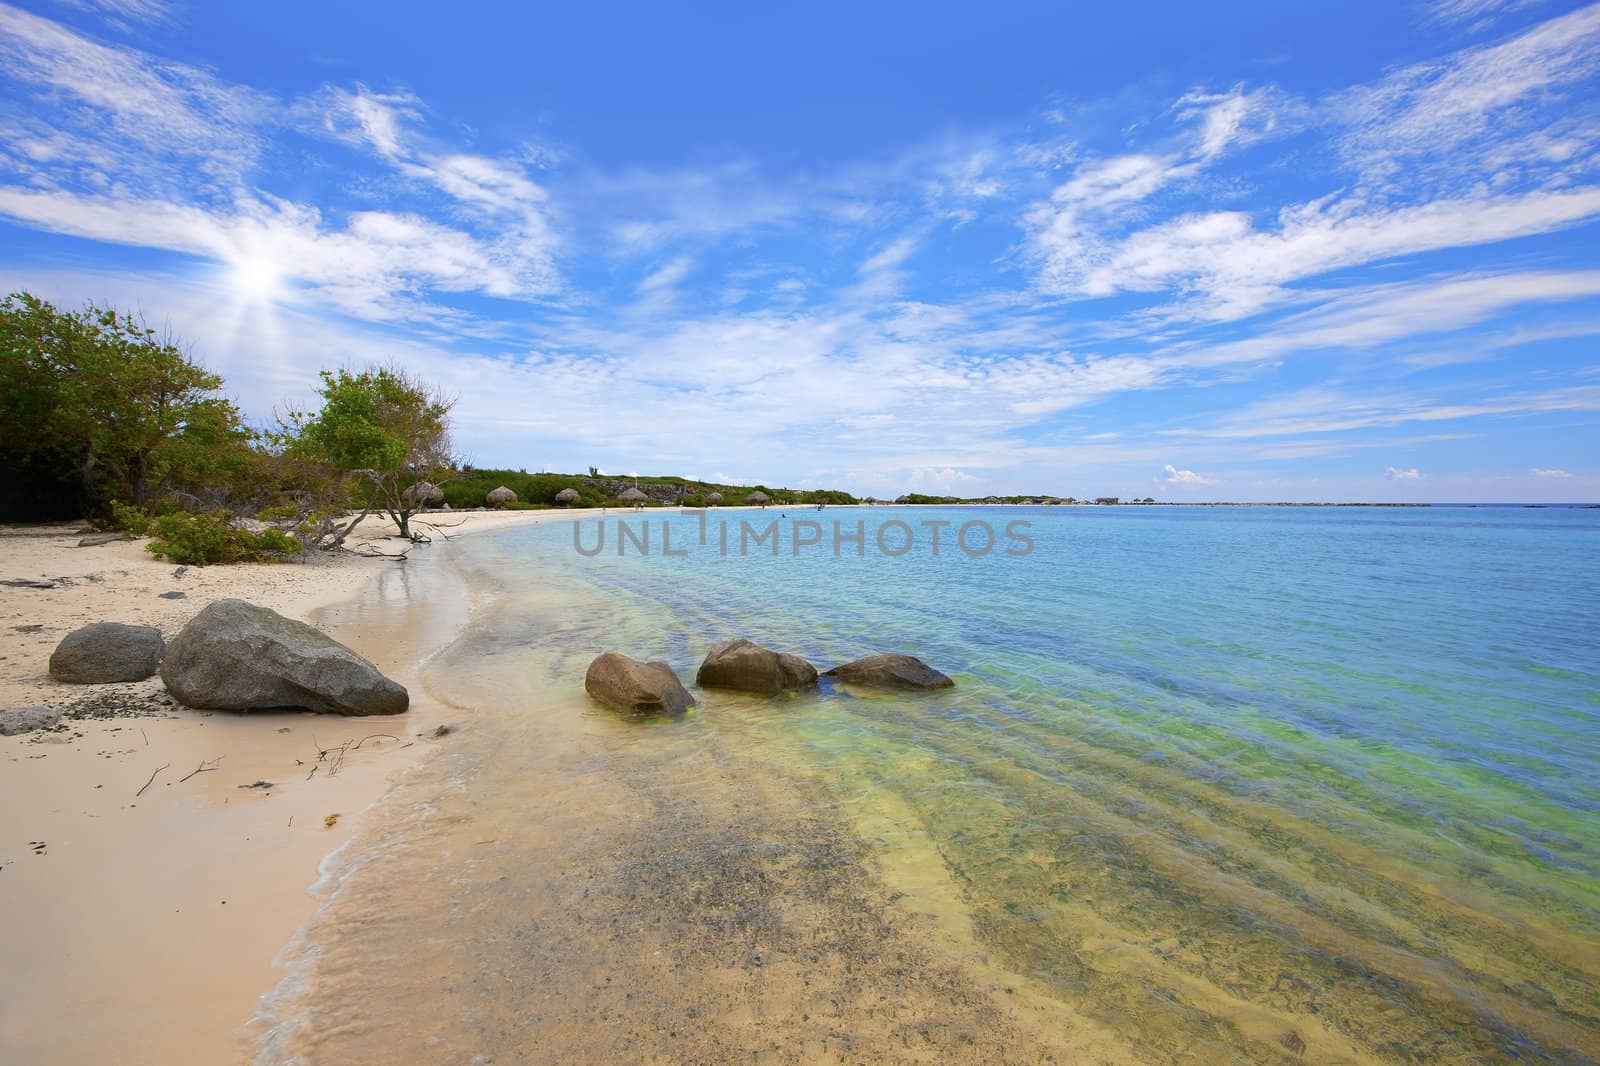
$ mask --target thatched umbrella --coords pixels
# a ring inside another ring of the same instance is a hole
[[[442,489],[427,481],[420,481],[408,487],[402,494],[403,502],[409,505],[420,507],[436,506],[444,501],[445,495]]]
[[[485,503],[491,506],[499,507],[518,501],[518,494],[503,484],[485,495]]]
[[[770,497],[764,492],[758,490],[748,494],[746,498],[748,502],[764,507],[770,502]]]
[[[709,504],[714,506],[724,503],[724,497],[722,493],[714,491],[707,495],[706,499]]]
[[[619,495],[616,499],[633,504],[637,507],[641,506],[650,498],[636,487],[630,487]]]
[[[580,494],[574,488],[568,487],[561,490],[555,495],[554,500],[557,503],[564,506],[568,506],[580,500]]]
[[[895,499],[894,503],[898,505],[910,504],[910,499],[909,495],[903,495]]]

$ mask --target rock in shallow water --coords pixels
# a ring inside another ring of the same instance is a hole
[[[597,657],[588,668],[585,680],[586,690],[592,698],[611,708],[633,714],[683,714],[695,701],[665,662],[641,662],[616,652],[606,652]]]
[[[408,710],[408,691],[349,648],[308,625],[238,599],[222,599],[203,609],[170,644],[161,667],[161,677],[168,690],[182,703],[193,708],[247,711],[280,708],[299,708],[350,715],[389,715]]]
[[[890,653],[865,657],[828,670],[825,674],[847,684],[861,687],[900,691],[927,691],[953,687],[953,680],[914,657],[902,654]]]
[[[11,736],[54,727],[62,717],[62,710],[38,705],[16,707],[0,711],[0,735]]]
[[[68,633],[52,654],[49,663],[49,673],[55,680],[77,684],[100,684],[143,680],[155,674],[161,659],[164,645],[160,631],[154,627],[99,621]]]
[[[808,662],[796,656],[775,652],[744,638],[738,638],[717,645],[709,652],[698,671],[697,682],[701,687],[728,689],[763,694],[773,694],[810,687],[816,684],[818,676],[816,669]]]

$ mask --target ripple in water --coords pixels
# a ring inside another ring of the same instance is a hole
[[[1031,512],[1038,551],[1026,558],[789,556],[750,558],[576,557],[565,523],[462,543],[505,593],[430,670],[430,690],[477,711],[458,743],[394,798],[343,892],[312,931],[301,1027],[263,1055],[267,1061],[1234,1061],[1594,1061],[1600,1048],[1600,879],[1596,879],[1598,553],[1594,512],[1538,510],[1054,510]],[[858,698],[842,692],[766,702],[710,693],[687,720],[639,724],[596,712],[581,695],[582,670],[602,647],[669,661],[686,678],[712,641],[740,634],[829,663],[877,650],[910,649],[957,677],[957,690],[926,699]],[[837,510],[808,518],[880,521],[884,513]],[[683,517],[673,542],[694,544],[697,518]],[[897,511],[903,520],[983,514]]]

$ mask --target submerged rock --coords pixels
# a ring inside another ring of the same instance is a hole
[[[154,627],[99,621],[68,633],[49,658],[49,673],[55,680],[76,684],[99,684],[137,681],[153,676],[157,671],[165,647],[160,630]]]
[[[30,705],[11,708],[0,711],[0,735],[11,736],[54,727],[63,716],[62,710],[39,705]]]
[[[590,696],[606,706],[632,714],[684,713],[695,701],[665,662],[641,662],[616,652],[606,652],[597,657],[590,665],[586,674],[585,687]]]
[[[161,666],[162,681],[179,702],[194,708],[247,711],[280,708],[299,708],[350,715],[390,715],[408,710],[409,692],[351,649],[308,625],[238,599],[221,599],[204,608],[171,643]]]
[[[817,683],[818,673],[810,663],[796,656],[773,651],[744,638],[738,638],[717,645],[709,652],[698,671],[697,682],[701,687],[728,689],[764,694],[773,694],[810,687]]]
[[[914,657],[896,652],[865,657],[836,667],[826,672],[826,676],[833,677],[847,684],[862,687],[901,691],[926,691],[954,687],[953,680]]]

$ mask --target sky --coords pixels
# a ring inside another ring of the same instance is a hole
[[[135,0],[0,0],[0,289],[139,311],[218,372],[254,423],[309,397],[320,368],[397,362],[455,395],[455,448],[476,466],[647,474],[852,490],[860,495],[1034,493],[1189,500],[1600,501],[1600,6],[1529,0],[1162,4],[723,3],[526,5]]]

